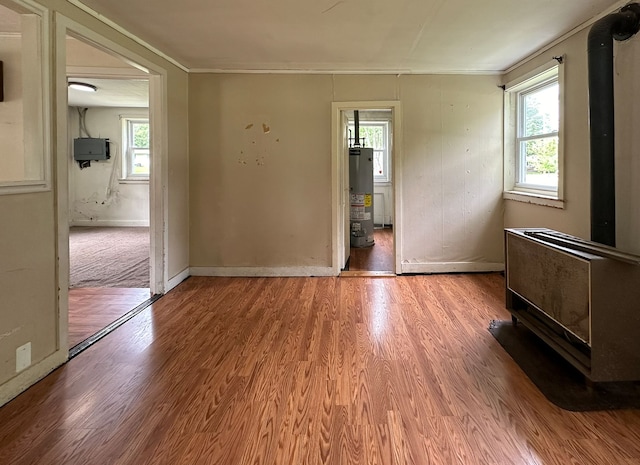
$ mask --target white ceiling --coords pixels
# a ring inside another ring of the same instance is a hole
[[[0,33],[18,33],[21,31],[20,16],[19,14],[4,6],[0,4]]]
[[[68,102],[69,106],[85,107],[124,107],[147,108],[149,104],[148,80],[120,79],[73,78],[69,78],[68,81],[78,81],[96,86],[98,91],[91,93],[70,88],[68,90]]]
[[[146,74],[128,64],[120,58],[72,37],[67,37],[66,43],[67,55],[67,71],[68,81],[78,81],[94,85],[98,90],[94,93],[88,93],[73,89],[68,89],[68,102],[70,106],[85,107],[130,107],[143,108],[148,107],[149,93],[149,86]]]
[[[619,0],[281,0],[180,0],[130,0],[123,2],[108,0],[82,0],[86,5],[107,17],[193,71],[211,70],[250,71],[391,72],[464,73],[501,72],[565,33],[607,10],[627,3]],[[70,78],[98,86],[98,92],[91,94],[69,90],[69,105],[85,107],[100,106],[148,107],[148,81],[138,78],[142,73],[117,58],[69,37],[67,47]],[[19,16],[0,5],[0,32],[20,32]],[[118,78],[100,79],[106,67],[117,72]]]
[[[618,0],[265,0],[129,0],[125,2],[109,0],[80,0],[86,5],[120,25],[191,70],[279,70],[353,72],[461,72],[470,73],[503,71],[555,39],[611,7],[624,4]]]

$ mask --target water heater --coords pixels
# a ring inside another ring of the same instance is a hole
[[[373,189],[374,185],[373,176],[373,148],[351,147],[349,151],[350,215],[350,243],[351,247],[366,247],[374,245],[373,200]]]

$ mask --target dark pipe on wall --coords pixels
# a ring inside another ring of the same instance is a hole
[[[615,220],[615,194],[614,155],[615,151],[614,126],[613,39],[625,41],[640,30],[640,3],[630,3],[617,12],[600,19],[591,27],[588,37],[588,56],[589,94],[591,162],[591,240],[607,245],[615,246],[616,237]]]
[[[354,142],[354,146],[356,147],[360,147],[359,125],[359,112],[358,110],[354,110],[354,130],[355,134],[354,138],[355,138]]]

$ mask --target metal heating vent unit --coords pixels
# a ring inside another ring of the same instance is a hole
[[[617,249],[547,229],[505,229],[506,265],[506,304],[513,317],[524,324],[592,381],[597,382],[640,380],[640,257],[620,252]]]

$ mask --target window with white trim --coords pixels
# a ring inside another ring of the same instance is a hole
[[[374,164],[374,182],[391,182],[389,154],[389,121],[359,121],[359,135],[361,142],[364,141],[364,147],[369,147],[373,148]],[[350,124],[349,129],[353,135],[355,129],[354,124]]]
[[[149,180],[151,158],[150,149],[149,120],[145,118],[133,118],[123,117],[123,178],[129,180]]]
[[[520,79],[505,86],[505,191],[513,193],[557,199],[562,199],[562,152],[561,135],[562,119],[561,90],[562,82],[559,62],[555,60]]]
[[[518,92],[518,131],[516,139],[517,167],[517,173],[516,186],[536,189],[557,191],[558,179],[559,104],[559,85],[556,75],[548,80],[526,89]]]

